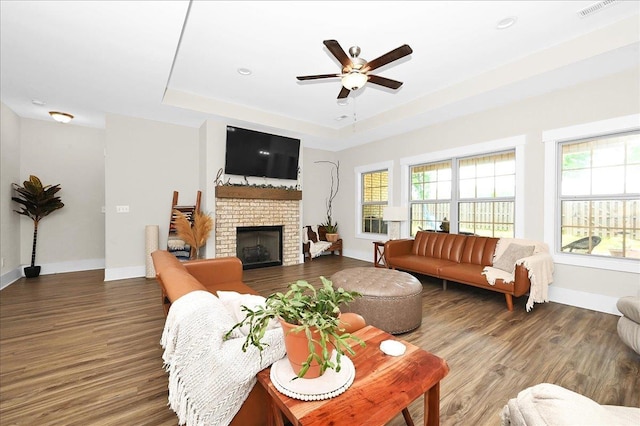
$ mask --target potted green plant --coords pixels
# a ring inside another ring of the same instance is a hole
[[[338,230],[338,226],[337,222],[333,222],[330,216],[328,216],[327,221],[321,224],[321,226],[325,228],[326,232],[326,240],[330,242],[336,242],[339,238]]]
[[[34,227],[31,260],[30,267],[24,267],[24,273],[27,278],[39,277],[41,266],[35,266],[36,249],[38,226],[41,219],[64,206],[59,197],[54,195],[61,189],[60,184],[43,186],[38,176],[30,175],[29,180],[23,182],[23,186],[13,183],[13,188],[19,194],[11,199],[22,206],[20,210],[13,210],[17,213],[28,217],[33,220]]]
[[[264,346],[262,340],[272,320],[277,319],[283,326],[287,356],[298,377],[312,378],[320,376],[328,369],[340,370],[342,356],[348,353],[353,355],[354,351],[349,344],[349,340],[355,340],[363,347],[365,342],[342,329],[340,321],[340,305],[351,302],[361,294],[334,287],[329,279],[320,276],[322,285],[318,290],[306,281],[300,280],[290,285],[287,293],[277,292],[267,298],[264,306],[258,306],[254,310],[243,305],[242,309],[247,316],[224,335],[227,340],[235,330],[246,325],[249,330],[242,348],[245,352],[250,344],[263,351]],[[331,359],[333,348],[336,353],[335,362]]]

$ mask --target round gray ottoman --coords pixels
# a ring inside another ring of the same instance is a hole
[[[362,315],[368,325],[374,326],[392,334],[398,334],[410,331],[420,326],[422,319],[422,305],[421,301],[422,285],[416,278],[407,273],[389,269],[370,267],[359,267],[342,270],[332,275],[331,280],[335,287],[341,287],[349,291],[357,291],[363,295],[347,305],[340,308],[344,312],[352,312]]]

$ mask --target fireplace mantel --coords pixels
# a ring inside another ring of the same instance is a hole
[[[302,191],[281,189],[277,188],[264,188],[248,186],[241,186],[223,185],[221,186],[216,186],[216,189],[215,193],[217,198],[253,199],[284,200],[302,200]]]

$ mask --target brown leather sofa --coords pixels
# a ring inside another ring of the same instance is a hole
[[[244,294],[259,294],[242,281],[243,271],[241,261],[235,257],[229,257],[181,262],[172,254],[162,249],[151,253],[156,273],[156,277],[162,292],[162,303],[166,315],[170,309],[171,303],[187,293],[198,290],[205,290],[215,294],[218,290],[233,291]],[[247,399],[230,424],[234,426],[261,426],[267,424],[267,412],[269,405],[269,397],[265,390],[260,385],[256,385],[251,391]],[[346,331],[353,332],[367,325],[363,318],[356,314],[346,313],[342,315]]]
[[[447,280],[467,284],[505,294],[508,311],[513,311],[513,296],[520,297],[528,292],[531,284],[528,275],[528,270],[522,265],[517,265],[514,274],[515,280],[511,283],[507,283],[500,279],[496,280],[495,285],[490,285],[482,273],[483,267],[493,265],[493,256],[499,238],[494,238],[422,231],[418,231],[414,239],[390,240],[385,245],[385,257],[388,267],[431,276],[443,279],[443,286],[446,290]]]

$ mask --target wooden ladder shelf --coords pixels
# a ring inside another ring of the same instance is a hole
[[[195,205],[178,205],[178,191],[174,191],[173,196],[170,215],[170,221],[167,245],[167,251],[175,255],[179,260],[184,261],[192,259],[195,257],[195,248],[191,247],[178,237],[175,226],[176,210],[185,215],[189,221],[193,224],[195,212],[200,211],[201,199],[201,191],[197,191],[196,200]]]

